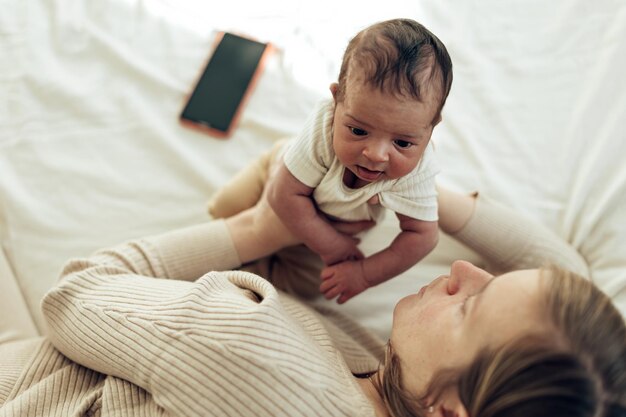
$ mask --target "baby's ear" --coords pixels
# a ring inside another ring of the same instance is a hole
[[[336,95],[338,90],[339,84],[337,83],[332,83],[330,86],[330,90],[334,100],[335,100],[336,103]]]

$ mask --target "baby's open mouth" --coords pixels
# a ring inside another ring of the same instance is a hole
[[[378,179],[383,173],[383,171],[380,171],[370,170],[364,167],[360,166],[357,165],[357,175],[362,179],[368,181],[374,181]]]

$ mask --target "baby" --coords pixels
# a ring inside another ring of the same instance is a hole
[[[354,296],[409,269],[433,249],[438,239],[436,191],[434,178],[438,170],[430,141],[433,129],[441,120],[441,111],[450,90],[452,79],[452,64],[445,47],[439,39],[417,22],[405,18],[376,23],[358,33],[350,42],[344,55],[338,82],[331,85],[332,98],[321,103],[307,122],[303,131],[296,139],[288,143],[275,179],[267,189],[269,205],[289,231],[320,256],[326,265],[321,274],[322,282],[320,289],[327,299],[338,297],[337,302],[342,303]],[[401,231],[388,248],[365,258],[357,246],[358,240],[339,232],[329,223],[329,219],[342,221],[379,220],[384,212],[383,207],[395,212],[399,220]]]

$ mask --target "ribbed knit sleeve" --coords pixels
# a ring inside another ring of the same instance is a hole
[[[477,199],[474,213],[466,225],[457,233],[453,237],[465,244],[483,256],[493,270],[500,272],[522,269],[538,268],[548,263],[553,263],[586,277],[590,277],[588,265],[579,253],[571,246],[549,229],[523,216],[504,206],[479,196]]]
[[[97,254],[87,259],[71,261],[65,268],[61,283],[44,297],[42,306],[52,344],[74,362],[120,381],[129,381],[120,394],[107,397],[108,401],[120,401],[119,408],[131,407],[126,390],[137,387],[150,394],[155,403],[171,415],[190,416],[328,416],[371,415],[371,409],[359,391],[345,362],[338,353],[327,330],[311,309],[279,292],[267,281],[256,275],[241,271],[218,272],[237,260],[229,247],[232,243],[222,222],[218,221],[151,238],[131,242]]]
[[[35,352],[37,346],[41,341],[40,337],[31,339],[16,341],[0,344],[0,406],[2,406],[9,397],[25,366]]]

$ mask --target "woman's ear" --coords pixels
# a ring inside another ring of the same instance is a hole
[[[441,416],[444,417],[468,417],[469,415],[467,411],[463,405],[461,403],[461,406],[456,408],[450,408],[445,406],[442,406],[441,411]]]
[[[440,398],[441,404],[439,407],[435,406],[435,409],[439,408],[439,413],[436,413],[444,417],[469,417],[469,414],[465,406],[461,400],[456,390],[449,391]]]

